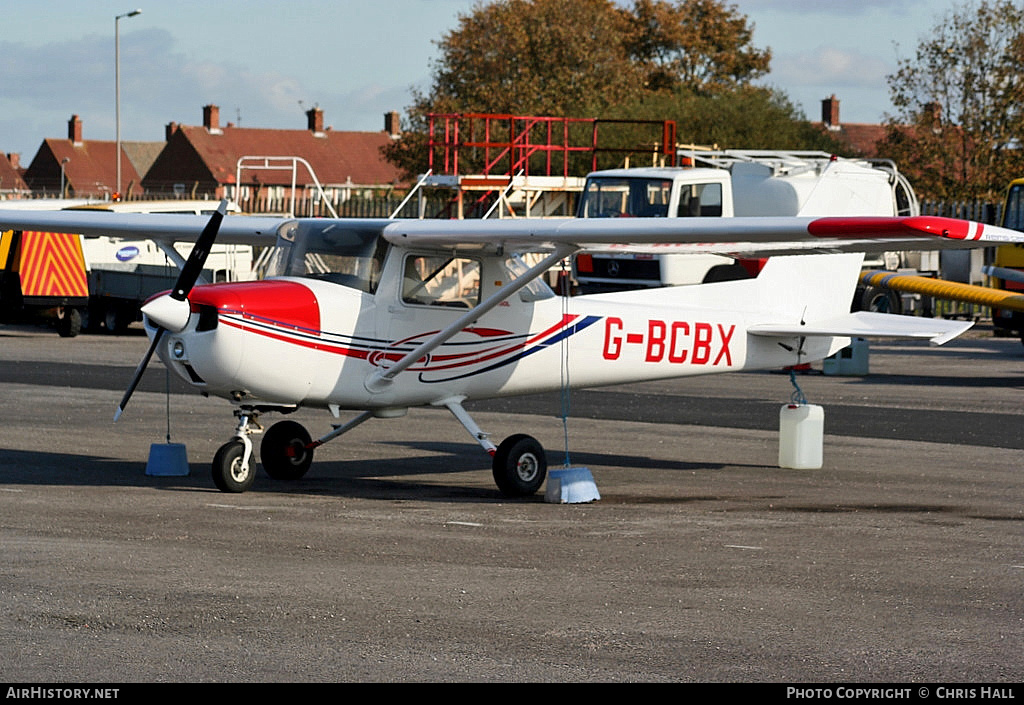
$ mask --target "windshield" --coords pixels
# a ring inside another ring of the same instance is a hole
[[[1014,184],[1009,190],[1004,217],[1004,227],[1016,230],[1024,230],[1024,184]]]
[[[582,197],[579,210],[580,217],[590,218],[601,217],[664,217],[668,215],[668,208],[671,195],[672,181],[667,179],[624,178],[603,177],[588,179],[585,192]]]
[[[683,183],[680,188],[679,201],[673,214],[669,212],[673,183],[670,179],[630,177],[590,177],[587,182],[580,204],[578,217],[590,218],[605,217],[720,217],[722,213],[722,183]]]
[[[282,228],[267,265],[266,276],[289,276],[319,279],[372,293],[376,292],[388,243],[380,236],[380,229],[369,224],[365,227],[342,226],[332,222],[297,221]]]

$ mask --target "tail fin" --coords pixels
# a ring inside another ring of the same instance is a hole
[[[830,319],[850,312],[851,304],[858,281],[864,257],[862,253],[785,256],[770,257],[757,278],[760,309],[771,313],[777,322],[788,321],[805,324],[810,322]]]

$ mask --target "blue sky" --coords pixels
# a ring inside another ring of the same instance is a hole
[[[476,0],[277,0],[3,0],[0,82],[0,151],[20,153],[26,166],[45,137],[64,137],[71,114],[82,116],[85,139],[115,139],[114,17],[138,8],[143,14],[120,20],[122,140],[162,141],[166,122],[200,124],[205,103],[220,105],[222,123],[234,122],[246,127],[305,128],[304,110],[316,105],[324,109],[325,123],[339,130],[381,130],[385,111],[404,111],[411,101],[411,87],[427,88],[438,39],[457,26],[457,15],[471,12]],[[879,122],[891,108],[885,77],[896,69],[897,59],[910,57],[920,41],[958,1],[942,0],[730,0],[755,25],[754,45],[773,50],[772,72],[766,82],[788,94],[812,120],[820,118],[820,101],[834,92],[840,100],[843,122]]]

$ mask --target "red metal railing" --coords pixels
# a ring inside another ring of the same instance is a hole
[[[435,175],[461,176],[469,173],[482,175],[487,179],[508,179],[517,174],[569,177],[586,175],[572,172],[584,164],[583,172],[597,169],[600,155],[638,153],[654,154],[663,163],[675,166],[676,126],[674,121],[629,120],[525,116],[479,113],[429,114],[429,167]],[[619,139],[623,128],[651,133],[639,144],[628,146],[610,146],[609,138],[614,136],[615,130],[600,131],[602,126],[619,125]],[[602,146],[602,135],[607,142]]]

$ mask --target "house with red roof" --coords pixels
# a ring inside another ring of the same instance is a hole
[[[90,198],[117,200],[119,196],[137,198],[142,196],[143,191],[141,174],[129,157],[126,143],[121,144],[121,177],[120,192],[117,182],[116,141],[83,140],[83,123],[78,115],[72,115],[68,123],[68,139],[46,138],[24,174],[24,180],[35,196]]]
[[[284,202],[292,197],[317,199],[320,188],[329,201],[342,201],[355,195],[379,194],[408,186],[403,180],[400,170],[385,160],[381,149],[398,136],[398,114],[393,112],[385,116],[385,129],[378,132],[336,131],[324,125],[323,111],[317,107],[307,111],[307,129],[242,128],[231,124],[221,125],[218,106],[208,105],[203,108],[203,125],[192,126],[169,123],[166,128],[166,145],[144,177],[142,184],[151,197],[232,198],[246,210],[268,210],[263,204],[276,200]]]
[[[0,198],[6,199],[11,198],[20,198],[28,195],[29,189],[22,176],[23,170],[20,166],[20,155],[16,153],[8,153],[5,158],[0,158]]]
[[[840,101],[834,94],[821,101],[821,122],[813,124],[827,133],[841,143],[849,147],[851,153],[843,156],[856,157],[875,158],[879,156],[877,147],[877,143],[886,136],[886,126],[879,124],[855,123],[840,123]]]

